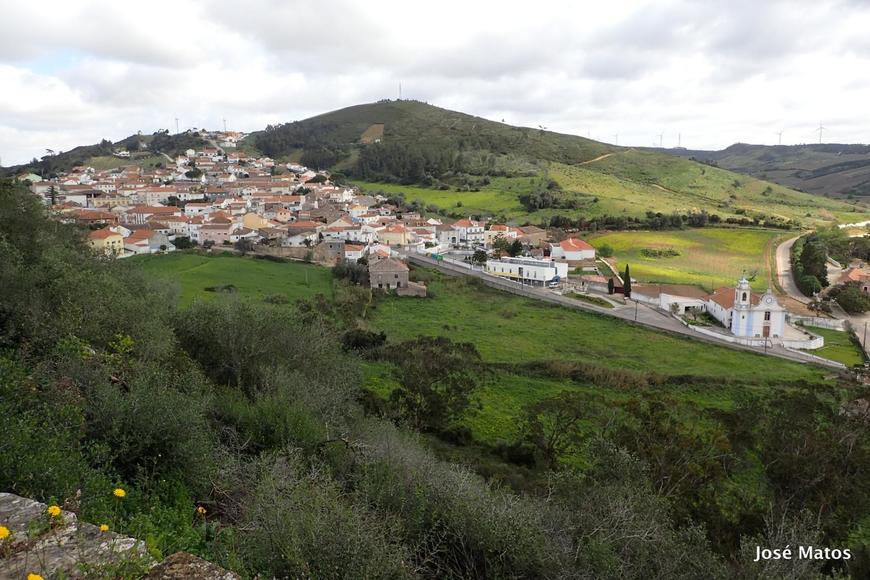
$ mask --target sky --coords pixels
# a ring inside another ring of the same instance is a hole
[[[824,142],[870,143],[870,2],[859,0],[730,0],[500,1],[442,0],[430,3],[387,0],[183,0],[136,2],[92,0],[30,0],[5,4],[0,22],[0,164],[7,166],[80,145],[163,129],[207,128],[251,131],[360,103],[398,97],[400,83],[405,97],[515,125],[541,127],[623,145],[719,149],[736,142],[771,144],[787,144],[818,142],[820,122]]]

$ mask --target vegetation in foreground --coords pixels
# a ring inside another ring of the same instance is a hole
[[[5,420],[0,457],[0,488],[56,503],[82,495],[76,508],[81,518],[144,538],[155,555],[186,549],[249,576],[340,578],[348,577],[639,578],[791,577],[823,571],[818,562],[752,564],[755,545],[792,541],[856,546],[856,558],[847,565],[856,578],[867,572],[861,521],[868,512],[866,424],[839,411],[844,391],[806,375],[778,379],[784,391],[775,406],[749,399],[738,412],[695,416],[668,398],[662,386],[629,382],[633,374],[606,373],[596,364],[562,369],[566,381],[582,377],[594,391],[627,392],[627,404],[613,408],[563,394],[527,409],[522,444],[505,450],[518,470],[530,470],[548,485],[519,495],[434,456],[409,426],[438,436],[475,409],[476,394],[494,384],[490,353],[456,341],[376,336],[348,327],[347,307],[318,296],[292,307],[234,296],[195,302],[183,311],[134,261],[118,262],[90,257],[77,230],[45,220],[37,200],[4,184],[0,188],[0,349],[0,412]],[[361,386],[360,357],[393,367],[391,376],[403,393],[388,400],[382,414]],[[475,377],[476,390],[464,393],[460,377]],[[433,369],[419,353],[426,351],[445,363]],[[432,416],[447,422],[446,426],[413,419]],[[583,450],[581,463],[569,461],[575,448]],[[126,490],[119,510],[115,488]],[[747,475],[760,472],[761,488]],[[600,422],[614,429],[583,428]]]

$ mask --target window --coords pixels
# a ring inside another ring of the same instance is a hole
[[[745,291],[742,295],[742,301],[744,301],[744,303],[747,299],[747,294]]]
[[[764,320],[766,321],[770,321],[771,319],[771,313],[770,311],[766,311],[764,314]]]

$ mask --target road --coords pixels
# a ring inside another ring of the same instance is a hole
[[[451,261],[436,261],[429,257],[414,253],[410,253],[405,256],[409,262],[426,267],[436,267],[447,274],[459,276],[472,276],[482,279],[488,286],[511,293],[556,304],[574,309],[597,313],[660,330],[686,336],[692,339],[719,345],[734,349],[749,351],[803,363],[819,364],[836,368],[843,368],[835,363],[828,364],[808,355],[799,352],[788,350],[779,345],[775,345],[766,349],[758,348],[732,343],[701,334],[685,326],[673,317],[661,311],[633,301],[612,309],[601,307],[562,296],[546,289],[521,285],[515,282],[492,276],[478,269],[473,269],[464,264]]]
[[[777,272],[781,286],[790,297],[805,304],[810,301],[798,290],[791,274],[790,259],[791,247],[799,237],[794,237],[784,242],[777,247],[776,258]],[[866,353],[870,354],[867,342],[865,342],[865,325],[870,326],[870,312],[862,315],[850,315],[835,303],[832,304],[832,313],[836,318],[848,321],[854,330]],[[834,282],[841,271],[828,262],[828,275],[829,281]]]
[[[805,296],[798,288],[792,276],[790,261],[791,249],[795,242],[801,236],[796,236],[781,243],[776,249],[776,267],[779,284],[789,297],[804,304],[810,303],[810,299]]]

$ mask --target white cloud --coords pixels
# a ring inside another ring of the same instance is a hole
[[[382,0],[363,3],[346,0],[153,1],[145,5],[94,0],[75,2],[38,0],[7,7],[0,23],[0,155],[5,164],[23,162],[47,148],[61,149],[173,126],[177,116],[184,127],[218,127],[225,116],[231,127],[255,131],[266,124],[299,119],[340,107],[394,96],[401,81],[405,96],[511,123],[545,127],[611,141],[618,132],[620,144],[651,145],[663,131],[665,143],[701,148],[724,147],[736,141],[773,143],[782,129],[784,143],[814,141],[819,120],[827,126],[826,140],[845,142],[868,141],[870,85],[860,74],[870,65],[870,8],[860,1],[640,0],[607,3],[556,1],[487,3],[452,0],[428,4]]]

